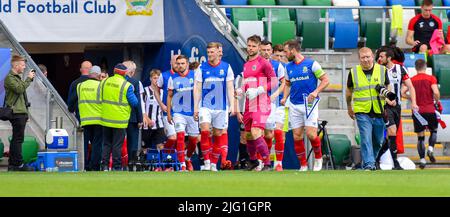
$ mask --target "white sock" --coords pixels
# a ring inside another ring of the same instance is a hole
[[[183,162],[182,161],[181,166],[186,166],[186,164],[187,163]]]
[[[277,164],[282,165],[282,161],[277,161],[276,160],[275,165],[279,165]]]
[[[185,160],[186,161],[190,161],[190,157],[187,157],[186,155]]]
[[[431,146],[428,146],[428,150],[431,152],[435,151],[433,150],[435,149]]]
[[[420,161],[422,163],[426,163],[426,162],[425,158],[421,158]]]
[[[205,165],[210,164],[210,160],[204,160],[204,163]]]

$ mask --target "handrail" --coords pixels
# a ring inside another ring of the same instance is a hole
[[[42,135],[45,139],[45,130],[51,129],[50,122],[50,99],[53,99],[59,107],[63,113],[68,119],[72,125],[73,129],[71,133],[73,134],[73,143],[75,148],[78,152],[78,168],[83,171],[84,167],[84,145],[78,143],[83,142],[83,133],[79,131],[79,127],[78,122],[73,114],[68,111],[67,106],[65,102],[58,93],[51,83],[47,79],[28,53],[22,46],[15,38],[6,26],[2,20],[0,20],[0,26],[3,30],[5,35],[13,47],[20,55],[24,56],[27,60],[27,66],[34,69],[36,72],[36,77],[42,84],[46,86],[47,90],[46,102],[47,104],[47,110],[45,111],[46,127],[44,127],[49,129],[44,129],[38,125],[37,125],[40,131],[39,133],[43,133],[44,135]],[[33,120],[33,116],[30,116],[30,119]]]
[[[241,58],[246,59],[246,54],[240,49],[246,46],[244,43],[245,40],[240,32],[228,18],[214,2],[209,4],[210,5],[214,6],[214,8],[212,7],[207,7],[205,3],[201,0],[196,0],[196,1],[199,6],[204,12],[208,14],[211,19],[212,22],[214,22],[215,26],[229,41],[236,49],[241,57]],[[214,13],[213,9],[214,10],[215,8],[217,12],[216,15],[220,15],[222,19],[218,18],[217,18],[213,15]],[[229,32],[228,26],[231,27],[231,31],[235,32],[237,36],[237,38]]]
[[[2,20],[0,20],[0,25],[3,29],[14,47],[19,53],[20,55],[25,56],[28,61],[26,62],[29,63],[32,67],[32,68],[36,70],[37,77],[48,89],[52,94],[57,103],[62,109],[64,113],[74,125],[76,129],[78,124],[76,119],[74,115],[70,113],[67,109],[63,109],[67,107],[65,101],[64,101],[50,82],[46,79],[44,75],[40,69],[37,65],[32,59],[30,55],[25,50],[19,42],[13,36]]]

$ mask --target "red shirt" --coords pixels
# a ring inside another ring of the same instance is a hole
[[[416,95],[416,100],[417,104],[419,107],[419,113],[435,113],[435,109],[434,102],[433,92],[430,85],[437,84],[437,81],[435,77],[431,75],[423,74],[425,73],[418,73],[417,75],[411,78],[411,80],[415,89]]]

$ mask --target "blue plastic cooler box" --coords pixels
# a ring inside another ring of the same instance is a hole
[[[78,171],[78,166],[77,155],[78,155],[76,151],[70,151],[68,152],[38,152],[38,158],[36,162],[37,168],[38,171],[55,172],[73,172]]]
[[[67,149],[69,144],[68,138],[68,134],[66,130],[64,129],[50,129],[47,133],[46,138],[47,148],[50,149]]]

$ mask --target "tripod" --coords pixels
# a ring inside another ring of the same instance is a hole
[[[330,145],[330,142],[327,131],[326,126],[328,122],[325,120],[320,121],[319,119],[320,123],[318,129],[317,135],[320,136],[321,133],[323,133],[323,137],[321,141],[321,149],[324,150],[324,148],[327,152],[323,156],[324,162],[326,169],[332,168],[333,170],[336,169],[334,163],[334,158],[332,154],[332,149]],[[307,161],[309,160],[310,156],[313,151],[313,150],[312,146],[311,148],[308,152],[307,157]]]

